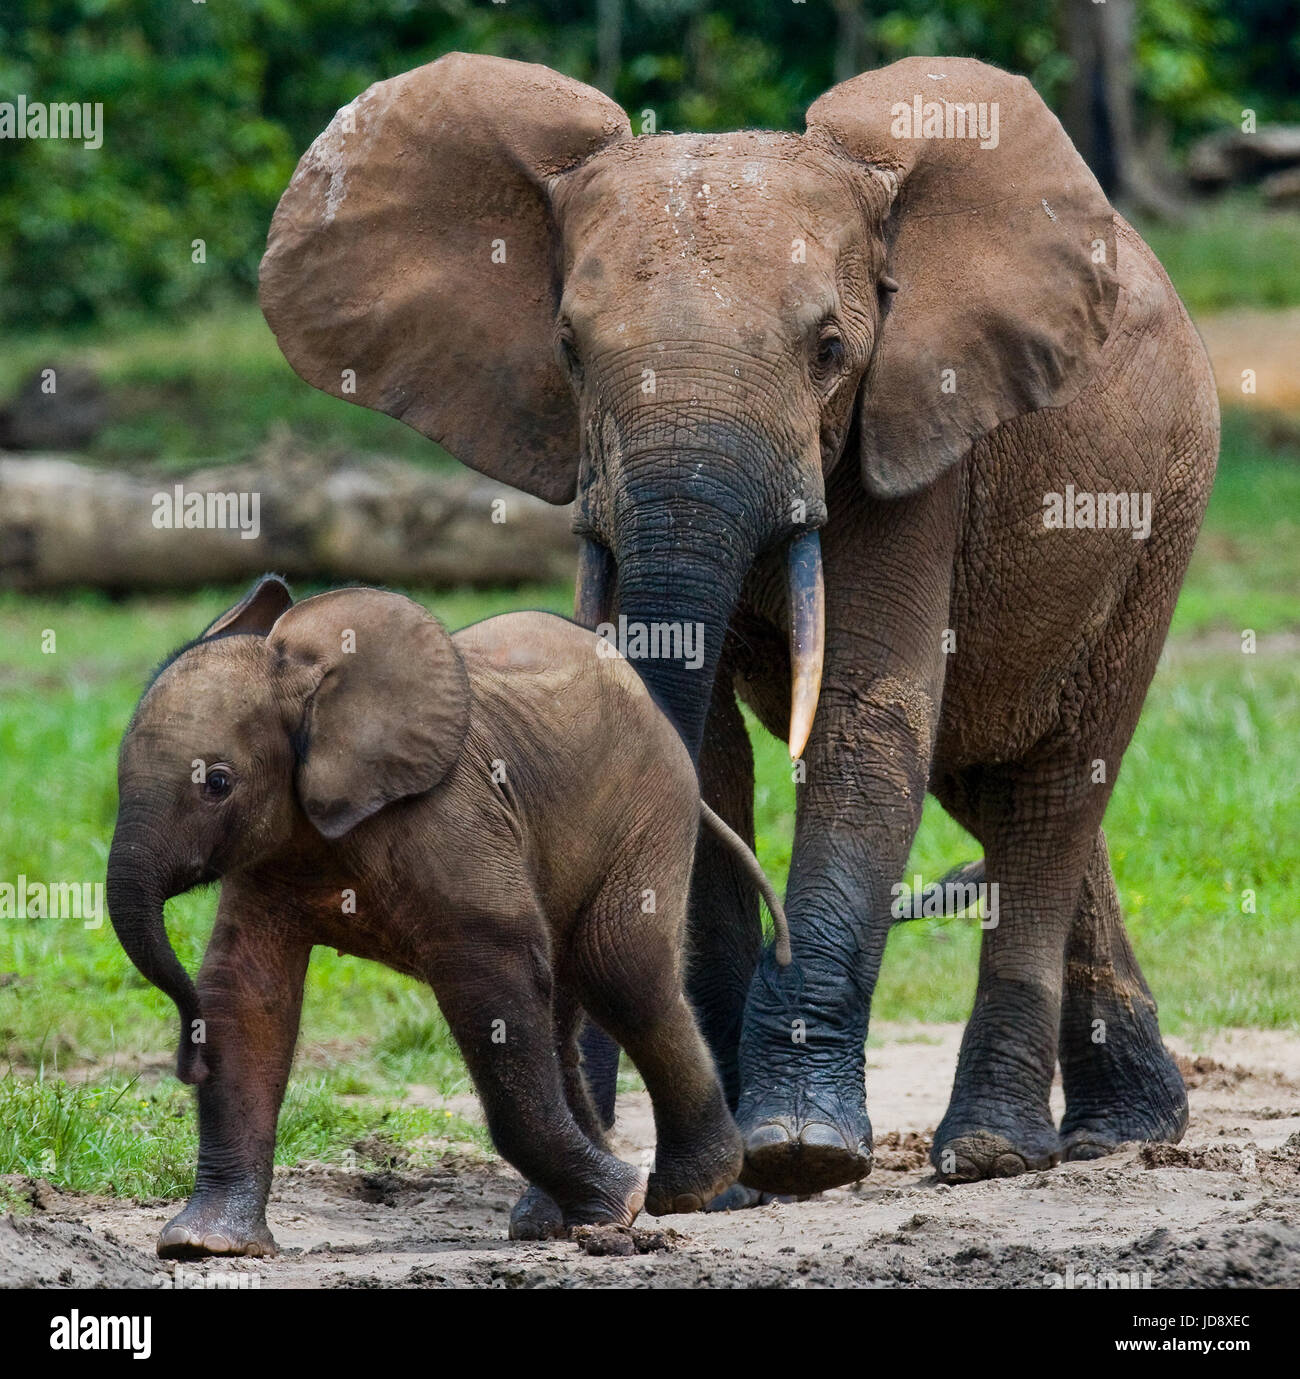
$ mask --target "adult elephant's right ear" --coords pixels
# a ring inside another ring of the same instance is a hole
[[[598,91],[538,65],[456,52],[403,75],[375,84],[339,113],[303,157],[275,213],[261,270],[261,306],[290,364],[319,389],[392,415],[444,446],[469,466],[551,502],[566,502],[574,495],[579,436],[573,397],[554,357],[553,332],[558,289],[547,181],[632,132],[622,109]]]
[[[917,57],[849,79],[821,97],[807,111],[808,132],[874,172],[877,186],[890,189],[892,200],[882,230],[887,252],[884,270],[895,283],[859,399],[858,417],[863,483],[874,496],[898,499],[929,484],[999,425],[1041,409],[1066,406],[1096,376],[1115,312],[1118,288],[1114,215],[1102,191],[1058,122],[1027,80],[971,59]]]

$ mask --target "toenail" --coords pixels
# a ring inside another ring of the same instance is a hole
[[[781,1144],[789,1143],[792,1138],[784,1126],[770,1123],[757,1128],[748,1135],[745,1146],[747,1151],[754,1151]]]
[[[813,1122],[804,1126],[799,1137],[801,1143],[810,1147],[843,1149],[848,1147],[842,1135],[828,1124]]]

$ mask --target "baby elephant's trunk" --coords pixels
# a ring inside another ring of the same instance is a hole
[[[762,896],[773,918],[776,936],[774,954],[777,963],[784,967],[790,965],[792,956],[787,920],[781,901],[754,854],[740,836],[725,823],[702,799],[700,807],[702,821],[724,845],[728,847],[741,863]]]
[[[177,1074],[181,1081],[195,1085],[207,1079],[209,1068],[204,1048],[205,1032],[197,989],[170,945],[164,921],[164,887],[158,885],[146,866],[144,870],[132,855],[132,847],[115,836],[107,871],[107,896],[111,921],[125,952],[137,969],[176,1004],[181,1022]]]

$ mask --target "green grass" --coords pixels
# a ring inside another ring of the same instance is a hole
[[[294,376],[254,302],[235,302],[177,323],[155,320],[8,338],[0,362],[0,398],[7,398],[29,372],[44,365],[76,362],[93,368],[102,380],[109,398],[109,423],[86,452],[92,459],[112,463],[149,462],[176,468],[193,468],[197,462],[227,463],[244,459],[285,428],[316,450],[377,452],[435,468],[456,464],[441,448],[394,419],[322,393]]]
[[[1140,222],[1137,227],[1159,258],[1192,314],[1244,307],[1277,308],[1300,305],[1300,217],[1290,211],[1266,209],[1254,192],[1237,192],[1207,203],[1197,204],[1183,223]]]
[[[5,1172],[44,1178],[68,1190],[139,1197],[181,1197],[192,1191],[197,1151],[197,1126],[190,1092],[177,1082],[117,1078],[85,1086],[43,1077],[27,1079],[10,1076],[0,1079],[0,1164]],[[434,1157],[449,1138],[489,1147],[483,1129],[449,1113],[426,1108],[360,1103],[346,1094],[334,1078],[297,1078],[290,1086],[279,1118],[275,1163],[290,1166],[305,1161],[347,1164],[359,1168],[398,1162],[418,1164]]]
[[[1267,419],[1257,420],[1241,410],[1224,413],[1220,463],[1205,523],[1184,584],[1173,622],[1174,634],[1198,634],[1217,630],[1264,634],[1296,627],[1300,582],[1300,451],[1293,431]]]

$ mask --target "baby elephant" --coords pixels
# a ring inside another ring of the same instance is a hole
[[[778,922],[777,961],[790,961],[781,907],[745,845],[701,803],[690,756],[629,665],[594,635],[557,616],[532,612],[495,617],[451,636],[422,607],[394,593],[358,588],[327,592],[295,605],[282,581],[269,576],[166,664],[142,698],[120,748],[118,819],[108,865],[108,901],[116,933],[137,968],[177,1003],[182,1023],[178,1076],[198,1086],[200,1145],[195,1195],[159,1236],[160,1256],[265,1255],[277,1248],[265,1221],[277,1117],[293,1055],[308,957],[316,943],[375,960],[430,983],[476,1083],[495,1144],[532,1184],[512,1216],[512,1235],[534,1237],[584,1222],[630,1223],[643,1207],[656,1214],[697,1210],[738,1176],[743,1151],[708,1050],[682,992],[682,941],[693,854],[701,819],[739,851]],[[611,1155],[585,1086],[575,1037],[584,1010],[630,1053],[653,1100],[658,1150],[650,1176]],[[162,922],[165,899],[221,877],[217,919],[196,986],[175,957]]]

